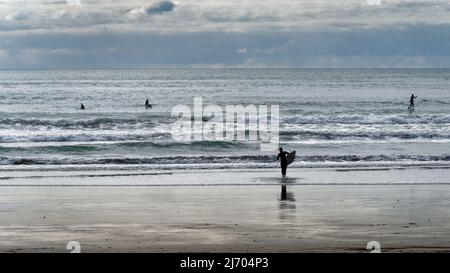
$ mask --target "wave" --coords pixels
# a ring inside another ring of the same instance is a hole
[[[449,105],[450,105],[450,101],[437,100],[433,101],[438,104]]]
[[[75,133],[71,131],[47,131],[43,132],[39,131],[27,132],[19,132],[14,135],[0,135],[0,143],[34,142],[38,143],[43,142],[90,142],[111,141],[109,142],[118,141],[143,141],[153,139],[171,138],[171,134],[167,132],[152,132],[141,130],[137,131],[119,130],[114,131],[80,131]]]
[[[51,157],[47,158],[37,157],[0,157],[0,165],[71,165],[75,164],[90,165],[103,165],[107,164],[114,165],[138,165],[142,164],[157,165],[161,166],[166,165],[182,165],[187,166],[197,164],[208,166],[212,164],[232,164],[229,166],[241,165],[250,167],[254,164],[272,164],[274,167],[276,163],[276,156],[266,155],[227,156],[219,156],[205,155],[203,156],[178,156],[156,157],[85,157]],[[418,163],[423,162],[450,162],[450,155],[446,154],[440,155],[317,155],[297,156],[295,164],[300,165],[304,163],[349,163],[400,162]]]
[[[371,114],[366,115],[356,114],[325,115],[321,114],[315,115],[297,115],[283,119],[283,123],[294,124],[450,124],[450,114],[424,114],[409,116],[411,115],[405,114],[379,115]]]
[[[386,130],[384,131],[372,130],[374,131],[366,130],[353,130],[341,131],[335,130],[335,131],[331,130],[299,130],[281,131],[280,136],[281,140],[286,139],[296,139],[300,141],[305,140],[379,140],[400,139],[404,140],[419,139],[450,139],[450,130],[444,131],[431,131],[426,130],[422,131],[413,130],[413,129],[406,131],[407,130],[390,131]]]
[[[69,129],[87,129],[118,128],[122,127],[127,128],[147,128],[162,124],[170,125],[172,120],[169,114],[166,116],[162,115],[158,116],[148,116],[132,118],[110,118],[106,117],[87,119],[51,119],[29,118],[6,118],[0,119],[0,127],[7,128],[18,128],[39,127]],[[450,124],[450,114],[419,114],[412,116],[405,114],[384,114],[386,115],[370,114],[366,115],[362,114],[306,114],[304,115],[298,114],[288,117],[284,113],[281,124],[371,124]]]
[[[191,148],[205,148],[203,149],[212,148],[224,148],[222,149],[233,148],[245,147],[247,146],[244,142],[215,141],[203,141],[181,142],[129,142],[119,143],[115,146],[124,147],[145,147],[168,148],[184,148],[188,147]]]
[[[24,143],[11,143],[12,145],[0,146],[0,152],[9,153],[19,152],[36,153],[79,153],[111,150],[115,148],[134,149],[154,148],[159,149],[182,149],[205,150],[229,149],[249,147],[252,144],[248,144],[241,142],[213,141],[172,142],[162,142],[140,141],[127,141],[123,142],[83,142],[79,143],[73,142],[66,143],[50,142],[45,143],[39,142],[35,143],[38,145],[21,145]]]
[[[30,127],[43,127],[67,129],[84,129],[111,128],[124,127],[137,128],[150,127],[156,125],[154,121],[158,118],[153,116],[151,120],[149,117],[135,118],[110,118],[104,117],[102,118],[96,118],[80,120],[78,119],[50,119],[28,118],[12,118],[0,119],[0,126],[3,127],[25,128]]]
[[[355,100],[326,101],[320,100],[315,100],[313,101],[305,101],[297,102],[297,105],[302,106],[333,107],[337,107],[341,106],[345,107],[352,106],[362,106],[366,108],[370,108],[374,107],[374,106],[378,108],[387,106],[408,106],[408,102],[404,100]],[[450,101],[435,99],[419,99],[418,102],[422,105],[426,104],[428,105],[439,104],[443,104],[445,105],[450,104]],[[288,106],[290,104],[285,104]]]
[[[9,145],[22,143],[21,147],[32,146],[62,146],[60,145],[50,145],[46,143],[58,143],[62,144],[67,143],[65,146],[90,144],[95,145],[109,144],[126,147],[147,146],[173,148],[180,146],[185,147],[195,147],[203,145],[206,147],[213,146],[221,146],[227,148],[250,146],[256,142],[247,140],[226,142],[218,141],[201,141],[181,142],[174,140],[171,133],[162,131],[158,132],[148,132],[141,130],[131,131],[117,130],[115,131],[95,131],[91,132],[87,131],[73,132],[68,131],[32,132],[14,132],[10,134],[0,135],[0,143],[5,147]],[[279,133],[281,141],[296,141],[299,143],[311,141],[356,141],[365,142],[375,140],[450,140],[450,129],[446,128],[438,129],[423,129],[385,130],[375,129],[371,130],[367,128],[357,129],[321,128],[314,129],[306,128],[302,129],[298,129],[282,129]]]

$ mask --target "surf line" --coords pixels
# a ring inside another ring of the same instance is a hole
[[[80,178],[101,177],[122,177],[127,176],[125,177],[132,176],[150,176],[167,175],[171,175],[174,173],[170,172],[163,172],[159,173],[128,173],[106,174],[87,174],[65,175],[54,175],[32,176],[10,176],[0,177],[0,180],[22,179],[32,179],[53,178]]]
[[[224,107],[217,105],[211,104],[203,106],[203,97],[194,97],[193,111],[190,106],[180,104],[173,107],[171,113],[171,117],[177,119],[172,125],[171,135],[174,140],[183,142],[190,141],[232,141],[259,143],[261,151],[272,151],[276,150],[279,144],[279,105],[256,105],[252,104],[246,105],[227,105]]]

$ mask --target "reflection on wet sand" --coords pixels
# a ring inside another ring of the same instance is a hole
[[[283,178],[270,176],[263,177],[259,176],[260,177],[254,177],[253,180],[256,184],[269,185],[275,185],[284,184],[289,185],[298,183],[302,178],[287,177]]]
[[[296,206],[295,200],[295,196],[293,192],[289,192],[286,184],[282,184],[281,187],[281,191],[279,203],[280,215],[280,219],[283,220],[295,218]]]

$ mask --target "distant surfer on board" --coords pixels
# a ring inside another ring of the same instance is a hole
[[[146,109],[151,108],[152,108],[152,105],[150,104],[148,98],[145,102],[145,105]]]
[[[407,108],[410,110],[414,109],[415,105],[415,99],[417,99],[417,96],[413,96],[415,95],[413,93],[410,98],[410,106]]]
[[[285,177],[286,175],[287,166],[291,163],[293,162],[295,155],[295,151],[291,153],[285,151],[284,152],[282,147],[279,148],[279,153],[277,157],[277,160],[280,160],[281,168],[282,172],[282,176]]]

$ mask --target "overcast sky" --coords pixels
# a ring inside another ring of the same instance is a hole
[[[169,1],[107,0],[0,0],[0,68],[135,68],[168,67],[297,67],[322,68],[345,67],[450,67],[450,0],[381,0],[381,4],[377,5],[378,0],[189,0]]]

